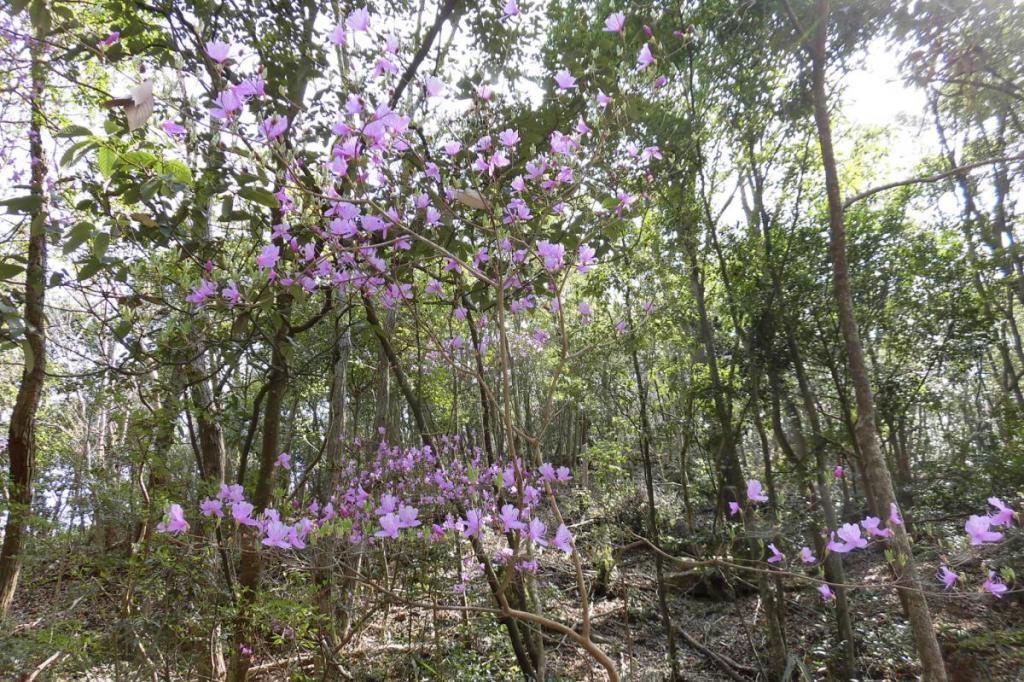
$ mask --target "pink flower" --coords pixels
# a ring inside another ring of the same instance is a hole
[[[767,502],[769,498],[763,492],[763,487],[760,481],[753,479],[747,480],[747,499],[752,502]]]
[[[565,69],[562,69],[555,74],[554,78],[559,89],[562,90],[567,90],[576,88],[577,84],[576,78],[571,75],[569,71]]]
[[[109,33],[107,37],[100,41],[98,45],[101,48],[105,48],[111,46],[119,41],[120,37],[120,31],[114,31]]]
[[[229,89],[220,93],[215,100],[216,105],[210,112],[212,117],[222,120],[230,119],[242,106],[242,98],[233,90]]]
[[[859,548],[863,548],[867,546],[867,540],[861,537],[861,531],[859,525],[846,523],[835,533],[845,542],[837,543],[833,538],[828,545],[828,550],[839,553],[846,553]]]
[[[262,541],[262,545],[284,549],[291,549],[291,544],[288,539],[291,531],[290,527],[278,521],[270,521],[267,525],[265,531],[266,535]]]
[[[988,498],[988,503],[999,510],[992,518],[992,525],[1012,526],[1013,517],[1017,514],[1012,509],[1005,505],[1001,499],[995,496]]]
[[[519,509],[510,504],[506,504],[501,507],[500,517],[503,527],[504,532],[510,532],[514,530],[520,530],[526,527],[524,523],[519,519],[520,511]]]
[[[425,83],[425,90],[428,98],[432,98],[441,96],[444,94],[446,87],[443,81],[435,77],[431,76],[426,78]]]
[[[541,546],[547,546],[548,542],[543,538],[546,533],[546,525],[538,517],[533,517],[530,522],[524,534],[527,538]]]
[[[994,595],[996,597],[1001,599],[1003,594],[1008,591],[1008,587],[998,579],[994,571],[989,571],[989,577],[983,585],[983,589]]]
[[[392,513],[388,513],[379,518],[382,530],[376,532],[374,537],[389,538],[395,538],[399,537],[400,522],[397,516]]]
[[[187,133],[187,129],[179,124],[171,120],[166,120],[160,125],[164,132],[173,137],[179,138],[184,137]]]
[[[330,42],[335,45],[343,45],[347,43],[347,38],[343,22],[338,22],[333,28],[329,37]]]
[[[603,108],[607,107],[611,102],[612,98],[599,89],[596,99],[598,105]]]
[[[734,501],[731,501],[728,503],[730,511],[730,516],[734,516],[740,512],[741,508],[740,504]]]
[[[844,474],[844,470],[841,465],[837,465],[833,471],[835,478],[843,478]]]
[[[275,466],[282,467],[283,469],[290,470],[291,468],[291,459],[289,454],[282,452],[275,461]]]
[[[886,538],[892,536],[892,532],[889,528],[881,529],[879,527],[881,522],[879,518],[870,516],[869,516],[860,522],[860,524],[869,534],[873,536]]]
[[[182,507],[176,503],[170,505],[167,515],[164,520],[157,525],[157,531],[173,534],[179,534],[188,531],[189,525],[184,516]]]
[[[207,498],[201,502],[200,509],[203,515],[207,517],[215,516],[222,519],[224,515],[221,501],[217,499],[211,499]]]
[[[243,500],[232,504],[232,515],[235,521],[241,525],[250,526],[259,526],[258,521],[251,518],[251,514],[255,507],[250,503]]]
[[[889,523],[892,525],[902,525],[903,521],[898,507],[895,503],[891,503],[890,508]]]
[[[349,14],[346,20],[346,24],[349,29],[355,32],[365,32],[369,29],[371,18],[369,11],[364,7],[355,10]]]
[[[989,529],[993,519],[988,516],[971,515],[965,525],[965,529],[969,536],[971,545],[979,545],[985,543],[1000,541],[1003,537],[1002,533],[991,531]]]
[[[507,0],[503,8],[502,18],[503,20],[520,14],[520,9],[517,4],[516,0]]]
[[[266,246],[256,260],[257,266],[261,269],[271,269],[275,266],[279,259],[280,250],[278,246],[273,244],[271,244]]]
[[[480,532],[481,526],[484,520],[482,512],[477,509],[471,509],[467,511],[467,517],[463,524],[463,528],[462,533],[464,538],[469,538],[477,536]]]
[[[418,509],[414,507],[401,504],[398,510],[399,527],[403,528],[419,527],[421,523],[418,519]]]
[[[568,555],[571,555],[573,551],[573,535],[565,525],[561,524],[557,530],[553,541],[556,548]]]
[[[261,132],[268,141],[276,139],[282,136],[288,127],[288,117],[275,115],[270,118],[265,120],[260,126]]]
[[[767,559],[767,563],[777,563],[781,562],[785,559],[785,555],[778,550],[776,546],[772,543],[768,544],[768,549],[772,552],[772,556]]]
[[[800,557],[802,562],[806,564],[811,564],[816,563],[817,559],[810,548],[806,546],[803,546],[800,552]]]
[[[649,45],[645,43],[640,51],[637,62],[639,67],[642,69],[654,63],[655,59],[650,49]]]
[[[537,254],[543,259],[545,267],[548,271],[554,272],[559,270],[564,266],[565,245],[551,243],[546,240],[541,240],[537,242]]]
[[[205,46],[205,52],[209,58],[218,63],[222,64],[229,59],[231,49],[231,45],[227,43],[219,41],[208,41]]]
[[[959,578],[958,574],[950,570],[948,566],[942,566],[938,577],[944,584],[944,589],[952,589],[955,585]]]
[[[822,597],[823,601],[830,601],[835,599],[835,595],[828,584],[822,584],[817,588]]]
[[[611,14],[606,19],[603,31],[607,32],[620,33],[624,33],[625,20],[626,18],[624,13],[620,11]]]

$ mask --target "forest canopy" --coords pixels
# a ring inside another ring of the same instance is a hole
[[[1024,497],[1024,348],[1016,307],[1024,304],[1024,256],[1018,205],[1024,168],[1024,6],[1014,0],[571,2],[563,0],[280,1],[262,0],[11,0],[0,11],[0,523],[0,679],[361,680],[391,679],[1008,680],[1024,678],[1020,510]]]

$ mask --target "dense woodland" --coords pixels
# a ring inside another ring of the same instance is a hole
[[[1024,6],[1012,0],[709,0],[705,1],[431,0],[9,0],[0,12],[0,419],[0,529],[0,678],[15,680],[1015,680],[1024,679],[1023,540],[1016,511],[1024,501],[1024,257],[1019,203],[1024,172]],[[916,108],[875,126],[856,113],[891,110],[893,88]],[[851,93],[853,77],[879,85]]]

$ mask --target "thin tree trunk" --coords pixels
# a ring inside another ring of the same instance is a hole
[[[866,481],[884,510],[897,503],[892,478],[881,452],[876,435],[874,403],[867,366],[855,316],[850,284],[843,210],[836,162],[833,150],[831,126],[826,89],[827,36],[830,8],[829,0],[822,0],[818,5],[813,36],[808,45],[812,69],[812,99],[825,176],[829,214],[830,252],[832,261],[834,291],[858,413],[856,433],[864,461]],[[927,602],[921,589],[908,536],[902,525],[895,525],[893,540],[896,558],[892,564],[903,599],[926,680],[930,682],[943,682],[948,679]]]
[[[47,258],[46,227],[48,216],[45,188],[47,168],[41,135],[44,123],[43,105],[46,83],[46,68],[43,60],[44,48],[42,40],[33,40],[31,47],[31,115],[29,135],[31,170],[31,195],[35,203],[31,215],[26,269],[24,315],[25,335],[23,373],[10,419],[8,438],[9,470],[9,506],[3,546],[0,550],[0,623],[5,620],[13,601],[21,568],[31,510],[37,446],[36,435],[36,417],[45,376],[46,360],[45,297]]]

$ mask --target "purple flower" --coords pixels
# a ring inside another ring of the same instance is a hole
[[[161,125],[162,130],[170,136],[178,138],[184,137],[187,133],[187,129],[179,124],[171,120],[166,120]]]
[[[547,546],[548,542],[543,538],[546,533],[546,525],[538,517],[533,517],[530,521],[529,525],[524,534],[527,538],[541,546]]]
[[[229,89],[220,93],[215,100],[216,105],[210,112],[212,117],[222,120],[230,119],[242,106],[242,98],[233,90]]]
[[[561,524],[557,530],[553,541],[556,548],[568,555],[571,555],[573,551],[573,535],[565,525]]]
[[[330,42],[335,45],[343,45],[347,43],[347,38],[344,23],[339,21],[333,28],[329,37]]]
[[[462,531],[463,537],[467,538],[476,537],[479,533],[484,520],[482,512],[478,509],[469,509],[467,512],[467,517],[463,524],[464,527]]]
[[[769,499],[763,492],[763,487],[760,481],[753,479],[747,480],[747,499],[752,502],[765,502]]]
[[[266,535],[262,541],[263,545],[285,549],[291,549],[291,544],[289,541],[289,536],[291,531],[290,527],[276,520],[268,523],[265,530]]]
[[[275,266],[279,259],[280,250],[278,246],[273,244],[271,244],[266,246],[256,260],[257,266],[261,269],[271,269]]]
[[[822,584],[817,588],[822,597],[823,601],[830,601],[835,599],[835,595],[828,584]]]
[[[185,520],[182,507],[176,503],[170,505],[167,515],[164,520],[157,525],[157,531],[176,534],[187,532],[189,528],[189,523]]]
[[[844,470],[841,465],[837,465],[833,471],[835,478],[843,478],[844,474]]]
[[[544,261],[545,268],[549,271],[554,272],[562,268],[564,264],[565,246],[560,244],[553,244],[546,240],[541,240],[537,242],[537,253]]]
[[[291,470],[291,459],[289,453],[282,452],[275,461],[275,465],[287,470]]]
[[[260,126],[260,129],[265,138],[269,141],[276,139],[282,136],[288,127],[288,117],[275,115],[270,118],[263,121]]]
[[[215,516],[218,518],[224,518],[222,502],[217,499],[211,499],[207,498],[202,501],[200,507],[202,514],[207,517]]]
[[[232,46],[227,43],[219,41],[208,41],[205,46],[205,51],[208,57],[217,63],[222,64],[229,59],[230,53]]]
[[[810,548],[806,546],[803,546],[800,552],[800,557],[802,562],[806,564],[811,564],[816,563],[817,559]]]
[[[229,486],[225,484],[221,484],[218,496],[222,501],[231,504],[242,502],[244,498],[244,488],[239,484],[233,484]]]
[[[431,76],[426,78],[425,83],[425,89],[427,97],[430,98],[438,97],[443,95],[446,88],[445,83],[436,77]]]
[[[1005,505],[1001,499],[995,496],[988,498],[988,503],[999,510],[992,518],[992,525],[1012,526],[1013,517],[1017,514],[1012,509]]]
[[[499,134],[499,142],[504,146],[511,147],[517,145],[520,141],[520,136],[518,132],[512,129],[506,129]]]
[[[577,269],[579,273],[586,273],[590,270],[595,258],[596,253],[595,249],[586,244],[581,244],[578,250]]]
[[[603,108],[607,107],[611,102],[612,98],[599,89],[596,99],[598,105]]]
[[[379,521],[381,525],[382,530],[376,532],[374,537],[389,538],[397,538],[399,535],[400,522],[398,516],[393,513],[388,513],[380,517]]]
[[[566,69],[562,69],[555,74],[554,78],[559,89],[562,90],[567,90],[575,88],[577,85],[577,80]]]
[[[1002,533],[988,530],[993,520],[990,516],[985,516],[971,515],[965,525],[965,529],[969,536],[971,545],[979,545],[985,543],[1000,541],[1003,537]]]
[[[944,589],[952,589],[955,585],[959,578],[958,574],[950,570],[948,566],[942,566],[938,577],[944,584]]]
[[[740,504],[734,501],[730,501],[729,503],[730,516],[734,516],[740,512],[741,508]]]
[[[503,20],[520,14],[520,9],[516,0],[507,0],[503,8],[502,17]]]
[[[556,479],[556,475],[554,467],[549,463],[546,462],[541,464],[538,470],[541,476],[542,480],[549,482],[554,482]]]
[[[842,545],[830,541],[829,549],[841,553],[846,553],[855,549],[867,547],[867,540],[861,537],[861,528],[855,524],[846,523],[837,531],[837,535],[844,541]]]
[[[414,507],[401,504],[399,507],[397,517],[398,515],[399,525],[402,528],[418,527],[422,524],[418,519],[418,509]]]
[[[259,526],[258,521],[250,517],[255,507],[250,503],[243,500],[232,504],[232,515],[235,521],[241,525],[250,526]]]
[[[772,552],[772,556],[767,559],[767,563],[778,563],[784,561],[785,555],[778,550],[776,546],[772,543],[768,544],[768,549]]]
[[[620,33],[624,32],[625,21],[626,17],[622,11],[613,13],[609,16],[606,19],[603,31],[607,32]]]
[[[880,529],[881,520],[876,517],[869,516],[860,522],[860,524],[869,534],[873,536],[886,538],[892,536],[892,530],[887,528],[883,529]]]
[[[998,579],[994,571],[989,571],[989,577],[983,585],[983,589],[994,595],[996,597],[1001,599],[1003,594],[1008,590],[1008,587]]]
[[[120,31],[114,31],[109,33],[107,37],[100,41],[99,47],[103,48],[108,47],[118,42],[120,38]]]
[[[349,14],[346,20],[346,24],[349,29],[355,32],[365,32],[369,29],[371,18],[369,11],[364,7],[355,10]]]
[[[526,527],[524,523],[519,520],[520,513],[519,509],[510,504],[506,504],[501,507],[500,518],[503,525],[504,532],[510,532],[514,530],[520,530]]]
[[[895,503],[891,503],[890,508],[889,523],[893,525],[902,525],[903,521],[898,507]]]
[[[637,62],[639,67],[642,69],[654,63],[655,59],[650,49],[649,45],[645,43],[640,51]]]

